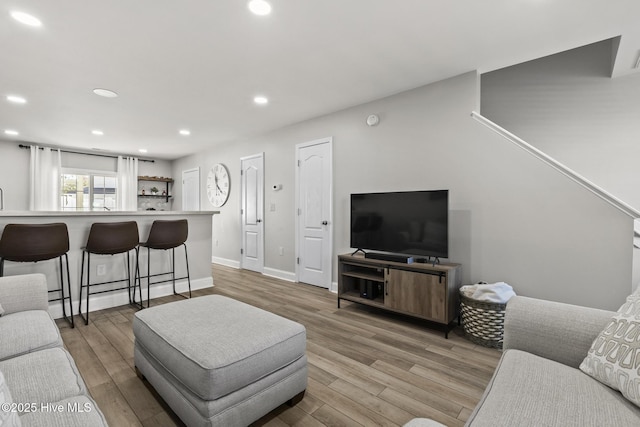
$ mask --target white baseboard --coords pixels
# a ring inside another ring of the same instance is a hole
[[[264,275],[284,280],[292,282],[296,282],[296,277],[295,273],[276,269],[272,268],[265,267],[263,273]]]
[[[126,290],[122,290],[103,294],[95,295],[90,298],[90,312],[96,311],[113,307],[129,304],[129,298]],[[173,294],[173,288],[172,283],[165,283],[151,286],[152,299]],[[210,277],[191,280],[191,287],[192,291],[206,288],[213,286],[213,279]],[[49,312],[54,319],[62,318],[63,315],[61,302],[56,302],[49,305]],[[181,280],[176,282],[176,291],[180,293],[188,292],[188,284],[186,280]],[[142,293],[142,297],[145,302],[147,298],[147,290],[145,282],[143,280]],[[74,314],[78,315],[78,300],[72,300]],[[84,305],[85,300],[83,303],[83,310],[85,310]]]
[[[262,273],[266,276],[272,277],[292,282],[296,282],[296,276],[294,272],[285,271],[273,268],[265,267]],[[233,268],[240,269],[241,267],[239,261],[216,257],[212,257],[212,262],[218,264]]]
[[[239,261],[222,258],[218,257],[213,257],[212,255],[212,263],[214,263],[238,269],[240,268],[240,263]]]
[[[338,291],[338,286],[337,282],[332,282],[329,289],[332,293],[337,293]]]

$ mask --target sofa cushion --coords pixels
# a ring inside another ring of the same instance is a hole
[[[63,409],[55,412],[51,410],[43,411],[39,411],[27,413],[21,416],[22,426],[25,427],[98,427],[102,426],[106,427],[107,423],[103,415],[93,400],[88,397],[83,395],[69,398],[51,404],[50,406]]]
[[[86,387],[71,356],[65,349],[60,347],[27,354],[0,362],[0,370],[4,373],[6,381],[11,390],[13,398],[17,402],[56,402],[70,397],[88,393]]]
[[[595,380],[577,369],[520,350],[506,350],[481,400],[468,420],[467,425],[476,427],[547,426],[615,426],[619,427],[640,425],[640,409],[628,401],[619,393]]]
[[[626,301],[604,329],[596,338],[581,365],[580,369],[597,380],[610,387],[621,392],[630,401],[640,407],[640,292],[628,297]]]
[[[14,403],[8,386],[1,371],[0,372],[0,426],[7,427],[20,427],[21,425],[20,419],[16,410],[12,406],[7,407],[6,404],[10,404]]]
[[[240,389],[289,365],[305,355],[306,345],[306,331],[303,325],[236,300],[218,295],[211,295],[165,304],[140,311],[135,314],[133,325],[136,344],[152,357],[188,389],[202,400],[214,400]]]
[[[46,278],[44,274],[39,273],[35,274],[30,274],[0,277],[0,299],[6,314],[9,314],[23,311],[38,310],[47,311],[49,306]]]
[[[2,344],[0,347],[0,361],[17,356],[43,349],[58,347],[62,347],[62,340],[58,328],[47,311],[38,310],[13,313],[0,317],[0,341]]]

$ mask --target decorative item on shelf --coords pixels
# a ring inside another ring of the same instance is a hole
[[[145,195],[145,190],[143,187],[141,190],[141,195]]]
[[[166,190],[163,190],[162,193],[163,196],[166,196],[167,194]]]
[[[150,190],[152,195],[157,195],[159,190],[158,189],[158,188],[154,186],[153,188],[152,186]]]

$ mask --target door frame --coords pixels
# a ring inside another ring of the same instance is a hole
[[[261,213],[261,221],[259,224],[261,236],[259,243],[261,246],[262,257],[259,272],[264,273],[265,263],[264,238],[265,229],[264,222],[264,198],[265,194],[264,185],[265,152],[261,152],[253,155],[245,156],[240,158],[240,207],[239,205],[240,213],[240,242],[241,250],[244,251],[244,225],[243,214],[245,190],[243,163],[244,161],[256,158],[260,158],[262,162],[262,187],[258,190],[262,192],[261,198],[263,204],[258,208]],[[244,269],[243,261],[244,253],[241,253],[239,261],[239,268]]]
[[[185,185],[185,173],[193,172],[197,172],[197,191],[198,197],[196,198],[197,204],[197,211],[201,210],[200,191],[200,167],[196,167],[190,169],[182,170],[181,174],[182,182],[181,190],[182,194],[181,193],[182,210],[186,210],[184,208],[185,193],[184,189]]]
[[[299,257],[300,221],[300,215],[298,214],[300,207],[300,199],[299,195],[300,189],[300,153],[301,149],[315,145],[328,144],[329,154],[331,161],[329,167],[329,184],[330,194],[328,202],[329,218],[329,229],[327,247],[330,252],[329,257],[330,261],[328,266],[329,270],[327,288],[333,292],[337,292],[333,285],[333,234],[334,230],[333,223],[333,195],[334,191],[333,186],[333,137],[322,138],[302,143],[296,144],[295,149],[295,244],[295,257],[294,261],[295,269],[295,280],[299,283],[300,271],[300,265],[297,261]]]

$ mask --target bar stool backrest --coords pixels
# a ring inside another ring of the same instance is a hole
[[[175,248],[185,243],[188,236],[188,222],[185,218],[181,220],[155,220],[152,224],[147,241],[144,246],[154,249],[168,249]]]
[[[90,253],[101,254],[117,254],[127,252],[136,248],[139,242],[139,238],[137,222],[133,221],[127,221],[125,222],[103,223],[93,223],[90,230],[87,244],[85,250]]]
[[[49,224],[7,224],[4,228],[0,242],[0,258],[10,261],[19,262],[32,262],[52,259],[63,255],[69,251],[69,237],[66,223],[51,223]]]

